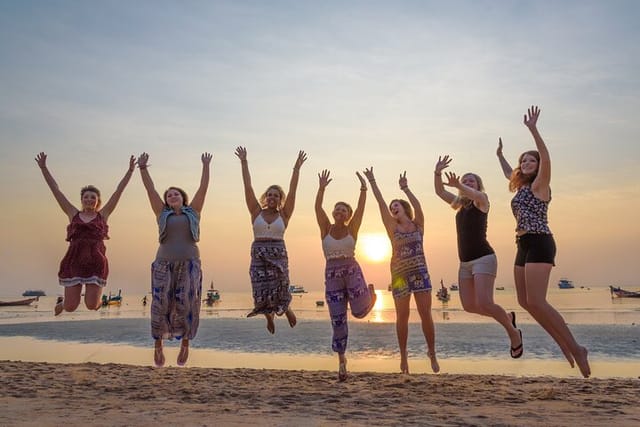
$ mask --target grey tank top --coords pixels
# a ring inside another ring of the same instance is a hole
[[[161,242],[156,255],[156,259],[168,261],[181,261],[199,258],[199,250],[192,236],[189,221],[186,215],[182,214],[180,215],[171,215],[167,218],[166,233],[165,239]]]

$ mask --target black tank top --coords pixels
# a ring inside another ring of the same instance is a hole
[[[461,207],[456,214],[456,223],[459,260],[463,262],[470,261],[495,252],[488,242],[486,237],[487,225],[487,213],[481,212],[475,205],[471,204],[467,207]]]

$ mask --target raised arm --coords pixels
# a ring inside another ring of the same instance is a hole
[[[452,160],[448,155],[443,156],[445,157],[440,156],[435,166],[434,173],[434,186],[436,194],[444,201],[449,204],[453,203],[456,197],[455,195],[445,189],[442,179],[442,171],[447,168]]]
[[[63,211],[68,217],[70,222],[79,210],[72,205],[63,193],[61,192],[57,183],[49,171],[46,164],[47,154],[41,151],[35,158],[37,163],[40,168],[44,178],[50,189],[55,199]]]
[[[213,155],[207,152],[206,152],[201,155],[202,167],[202,172],[201,176],[200,185],[194,196],[190,205],[199,215],[202,210],[209,183],[210,177],[210,165]]]
[[[124,190],[128,184],[132,175],[133,171],[135,167],[136,160],[134,156],[132,155],[129,160],[129,166],[126,173],[119,183],[115,191],[104,206],[102,208],[100,212],[105,221],[107,221],[109,216],[115,209]]]
[[[499,160],[501,168],[506,179],[510,180],[513,169],[512,168],[506,159],[503,154],[503,144],[500,136],[499,138],[499,142],[498,147],[496,151],[496,154]]]
[[[251,215],[252,221],[259,215],[262,209],[255,195],[251,182],[251,177],[249,172],[247,156],[247,152],[246,147],[238,146],[235,151],[235,155],[240,159],[241,163],[243,184],[244,184],[245,198],[246,204]]]
[[[293,170],[290,182],[289,189],[282,211],[285,223],[287,223],[291,217],[295,206],[296,193],[299,177],[299,172],[302,165],[306,160],[307,156],[305,152],[301,150],[298,154]]]
[[[148,161],[149,155],[145,151],[139,156],[137,161],[143,183],[146,190],[151,207],[157,218],[164,208],[164,202],[156,190],[148,170]]]
[[[531,186],[534,195],[542,200],[550,200],[550,194],[551,165],[549,152],[537,128],[537,121],[540,115],[541,110],[536,106],[531,106],[524,117],[524,123],[532,134],[536,145],[536,148],[540,156],[540,161],[538,167],[538,173]]]
[[[409,188],[408,183],[406,176],[406,171],[404,171],[403,174],[400,174],[399,183],[400,189],[404,192],[412,206],[414,210],[414,218],[413,222],[421,229],[424,230],[424,215],[420,204],[418,200]]]
[[[360,189],[357,207],[354,212],[351,220],[349,224],[350,233],[354,239],[357,239],[357,235],[363,218],[366,201],[367,186],[366,182],[359,172],[355,172],[360,182]]]
[[[448,182],[444,184],[458,189],[461,195],[462,195],[473,201],[474,205],[483,212],[487,213],[489,210],[489,205],[488,196],[484,192],[476,190],[461,182],[459,177],[453,172],[445,172]],[[457,209],[460,205],[459,201],[453,204],[452,206]]]
[[[378,204],[382,220],[386,230],[389,237],[392,238],[395,230],[396,225],[396,221],[392,216],[386,203],[377,185],[373,171],[373,167],[369,168],[366,168],[363,172],[365,176],[369,182],[371,186],[372,191],[376,200]]]
[[[330,172],[326,169],[318,174],[319,180],[319,185],[315,201],[315,211],[318,225],[320,229],[321,236],[322,240],[328,234],[331,224],[329,219],[327,215],[322,206],[324,195],[325,190],[328,185],[333,179],[329,178]]]

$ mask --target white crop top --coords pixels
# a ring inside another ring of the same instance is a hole
[[[339,240],[334,238],[328,233],[322,241],[323,252],[327,260],[342,258],[353,258],[355,255],[355,250],[356,242],[350,234]]]
[[[256,218],[253,224],[253,231],[255,239],[266,239],[283,240],[286,227],[282,218],[280,215],[271,223],[267,223],[260,213]]]

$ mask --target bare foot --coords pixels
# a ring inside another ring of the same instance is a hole
[[[409,374],[409,371],[408,362],[406,358],[401,358],[401,362],[400,367],[402,375],[403,374]]]
[[[297,319],[294,313],[291,309],[287,309],[287,310],[285,313],[286,316],[290,326],[292,329],[297,323]]]
[[[575,359],[582,374],[584,378],[588,378],[590,376],[591,372],[588,360],[588,350],[584,347],[580,346],[579,351]]]
[[[189,341],[183,339],[181,343],[181,345],[179,353],[177,358],[177,362],[178,366],[183,366],[186,364],[189,354]]]
[[[267,330],[272,334],[276,333],[275,332],[274,316],[273,313],[268,313],[270,314],[265,314],[265,316],[267,320]]]
[[[433,372],[437,374],[440,370],[439,364],[437,360],[435,352],[428,352],[427,354],[430,360],[431,367]]]
[[[341,382],[345,381],[348,377],[348,374],[346,366],[347,362],[346,359],[339,362],[338,381]]]
[[[59,296],[56,301],[56,305],[54,307],[54,315],[57,316],[61,314],[64,310],[64,298]]]
[[[160,344],[156,343],[154,351],[154,362],[156,366],[156,367],[160,367],[164,366],[165,362],[165,357],[163,353],[163,347],[161,341]]]

